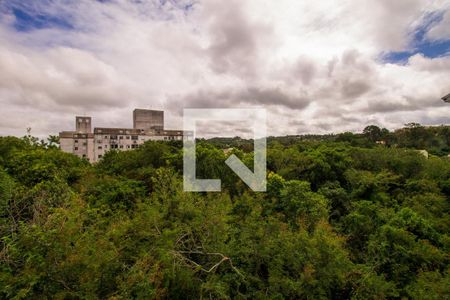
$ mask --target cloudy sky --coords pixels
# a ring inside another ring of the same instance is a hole
[[[24,135],[26,127],[31,127],[34,135],[43,136],[74,128],[74,115],[90,115],[96,127],[131,127],[133,108],[165,109],[167,128],[181,127],[182,108],[212,108],[263,107],[268,110],[268,130],[271,135],[360,131],[365,125],[374,124],[393,129],[409,122],[417,122],[428,125],[450,123],[450,106],[439,99],[450,91],[450,0],[321,0],[317,1],[297,0],[109,0],[98,1],[90,0],[0,0],[0,135]],[[220,134],[221,130],[211,125],[211,130]]]

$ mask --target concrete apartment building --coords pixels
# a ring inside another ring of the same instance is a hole
[[[133,110],[133,128],[101,128],[97,127],[92,131],[92,117],[86,117],[76,116],[75,131],[63,131],[59,133],[60,143],[60,148],[65,152],[72,153],[82,158],[85,158],[91,162],[96,162],[101,159],[106,152],[112,150],[117,150],[124,151],[134,149],[145,142],[151,140],[171,141],[172,140],[183,140],[183,137],[188,139],[192,138],[192,132],[184,132],[181,130],[164,130],[164,111],[140,109]]]

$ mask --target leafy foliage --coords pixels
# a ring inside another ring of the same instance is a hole
[[[449,299],[450,207],[450,160],[445,156],[448,149],[448,127],[427,128],[411,123],[407,127],[394,133],[371,125],[361,135],[349,133],[333,136],[270,138],[267,151],[268,184],[266,193],[254,193],[223,163],[229,155],[235,154],[250,167],[253,161],[251,142],[238,138],[199,141],[197,149],[197,177],[202,178],[221,178],[223,191],[219,193],[184,193],[182,185],[182,145],[178,142],[148,142],[136,150],[124,152],[109,151],[95,166],[55,148],[58,139],[51,137],[46,144],[29,136],[21,138],[0,137],[0,298],[11,299],[329,299]],[[427,149],[436,155],[426,158],[415,149]]]

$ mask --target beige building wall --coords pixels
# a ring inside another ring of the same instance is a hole
[[[74,139],[72,138],[60,138],[60,149],[65,152],[69,153],[73,153],[73,149]]]
[[[144,110],[135,110],[133,113],[133,121],[135,128],[95,128],[92,134],[91,121],[91,117],[76,117],[76,131],[64,131],[59,133],[60,141],[60,147],[62,151],[74,154],[91,162],[97,162],[110,150],[126,151],[136,149],[140,145],[150,140],[161,141],[166,141],[183,140],[184,131],[180,130],[164,130],[163,125],[164,120],[162,111]]]

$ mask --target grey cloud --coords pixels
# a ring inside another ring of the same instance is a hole
[[[322,118],[322,119],[329,118],[340,118],[343,114],[347,112],[348,113],[345,109],[339,106],[332,106],[334,107],[327,106],[323,105],[325,106],[320,106],[316,111],[313,117],[317,119]]]
[[[181,114],[181,110],[184,108],[226,108],[238,107],[243,105],[260,106],[280,106],[286,108],[298,110],[305,108],[310,104],[310,100],[305,95],[291,95],[288,93],[283,91],[279,88],[265,88],[251,87],[243,89],[238,88],[220,92],[214,91],[207,91],[201,90],[182,97],[178,95],[173,95],[169,97],[166,103],[166,107]]]
[[[209,3],[205,3],[205,14],[209,15],[208,31],[210,39],[210,43],[207,49],[207,53],[210,59],[210,65],[213,70],[218,73],[230,73],[237,74],[241,76],[255,76],[258,60],[264,45],[264,40],[269,40],[268,35],[271,35],[270,27],[263,24],[253,23],[243,10],[244,4],[239,1],[213,1]]]
[[[366,93],[371,89],[371,84],[367,81],[360,80],[350,81],[345,80],[342,82],[341,91],[343,97],[348,98],[356,98]]]
[[[316,66],[314,62],[307,58],[301,57],[298,62],[295,68],[294,72],[294,76],[300,78],[301,82],[306,85],[309,85],[313,79],[317,72],[317,70]]]
[[[305,121],[300,120],[296,119],[292,119],[294,120],[289,120],[288,124],[290,125],[288,126],[302,126],[306,125]]]
[[[422,110],[402,112],[400,113],[396,112],[386,113],[384,114],[385,118],[383,118],[381,123],[389,123],[391,129],[396,129],[403,125],[412,121],[425,125],[429,125],[450,124],[450,118],[448,114],[448,107],[442,107],[440,108],[432,108],[434,109],[423,108]],[[378,115],[373,116],[379,121],[380,119]]]
[[[450,39],[450,4],[448,4],[446,10],[440,23],[435,26],[428,31],[430,32],[427,32],[426,37],[430,40],[434,41],[445,40]]]
[[[420,119],[420,124],[425,125],[432,126],[438,124],[448,124],[450,120],[449,116],[434,116],[426,115]]]
[[[339,59],[338,61],[337,57],[334,57],[334,58],[328,61],[327,65],[328,73],[327,72],[328,77],[334,76],[333,75],[333,73],[337,63],[338,63]]]
[[[334,127],[334,125],[330,123],[320,122],[316,123],[315,122],[314,126],[318,127],[318,128],[323,130],[328,131],[332,130]]]
[[[342,73],[337,75],[341,93],[344,99],[352,99],[357,98],[367,93],[372,89],[376,73],[366,60],[362,58],[361,54],[354,50],[344,52],[339,67]]]
[[[350,116],[343,116],[341,117],[342,121],[343,121],[347,123],[360,123],[361,121],[362,120],[356,117]]]
[[[313,94],[314,98],[322,102],[326,103],[330,102],[344,104],[351,102],[373,90],[378,81],[378,75],[374,65],[367,58],[357,51],[353,50],[346,50],[339,58],[335,57],[330,60],[323,68],[320,82],[322,83]]]
[[[322,70],[321,69],[323,68],[319,62],[311,56],[305,55],[300,55],[293,61],[285,62],[278,64],[274,66],[270,73],[270,78],[274,80],[278,80],[283,83],[287,86],[291,86],[300,87],[306,89],[313,87],[315,79],[320,79]]]
[[[399,101],[395,102],[383,100],[370,101],[368,105],[365,109],[361,110],[364,112],[375,113],[379,113],[379,112],[383,113],[397,111],[411,111],[416,110],[419,108],[417,106],[410,103],[400,103],[400,98]]]
[[[185,95],[172,95],[168,97],[165,107],[175,113],[175,111],[178,115],[182,115],[182,108],[225,108],[231,105],[227,100],[233,99],[232,93],[229,91],[218,92],[212,91],[199,90],[199,91]]]
[[[425,108],[436,107],[444,107],[447,105],[443,101],[439,101],[439,96],[435,95],[436,96],[423,97],[415,97],[403,95],[393,99],[375,99],[368,101],[367,107],[359,111],[366,113],[381,113],[398,112],[419,111]]]
[[[341,61],[343,66],[352,70],[353,71],[357,71],[363,73],[368,73],[372,72],[372,68],[367,60],[362,54],[362,53],[354,49],[350,49],[350,50],[345,51],[342,55]]]
[[[287,92],[283,92],[280,88],[271,88],[267,89],[255,88],[250,88],[239,94],[240,98],[245,102],[252,104],[259,105],[274,105],[281,106],[292,109],[302,109],[306,107],[310,104],[310,100],[307,96],[303,95],[291,95]]]
[[[236,136],[247,137],[252,137],[253,133],[252,123],[244,120],[232,122],[228,121],[220,120],[213,120],[215,121],[200,122],[196,122],[196,134],[199,136],[210,137],[219,136],[223,137],[227,136],[232,137]]]
[[[0,89],[12,91],[16,91],[17,96],[14,100],[15,105],[27,105],[56,110],[60,109],[83,108],[90,109],[101,107],[123,107],[125,94],[121,81],[113,68],[107,65],[88,53],[76,49],[62,48],[36,54],[20,53],[4,48],[0,48]]]

